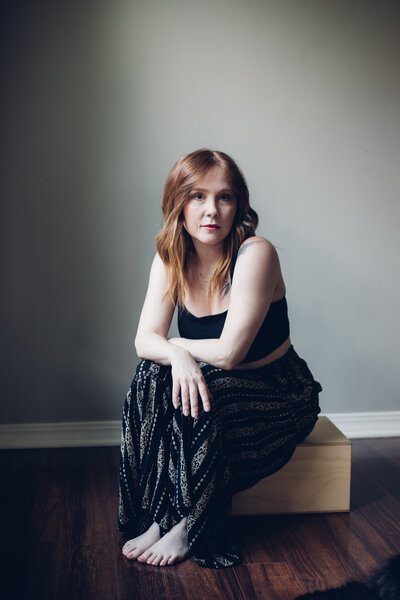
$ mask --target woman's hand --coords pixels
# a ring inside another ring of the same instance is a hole
[[[188,416],[190,411],[191,417],[198,418],[198,396],[202,401],[203,407],[206,412],[210,411],[211,407],[210,402],[211,394],[208,388],[203,374],[199,366],[190,353],[173,342],[174,338],[167,340],[172,343],[176,349],[171,360],[171,371],[173,383],[172,396],[172,401],[175,408],[179,408],[179,392],[182,400],[182,409],[185,416]]]

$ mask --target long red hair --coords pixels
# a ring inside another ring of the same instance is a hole
[[[182,307],[184,303],[185,281],[184,272],[189,256],[195,252],[191,238],[183,226],[183,207],[189,196],[196,182],[210,169],[216,166],[223,168],[230,186],[235,195],[237,203],[237,208],[230,234],[226,237],[224,253],[217,266],[210,281],[208,295],[209,307],[214,293],[220,293],[226,283],[232,275],[239,247],[244,240],[254,235],[258,222],[258,215],[249,205],[249,191],[243,174],[233,159],[223,152],[206,149],[200,149],[182,157],[174,166],[168,176],[164,188],[162,203],[163,220],[162,227],[157,236],[156,249],[166,268],[168,279],[168,288],[166,292],[170,295],[172,301]]]

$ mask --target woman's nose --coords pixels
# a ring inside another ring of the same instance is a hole
[[[206,212],[208,215],[212,214],[216,214],[219,212],[218,211],[215,199],[213,197],[209,197],[207,200],[206,208]]]

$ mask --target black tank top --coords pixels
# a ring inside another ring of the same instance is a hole
[[[278,348],[288,337],[290,332],[287,307],[286,296],[275,302],[271,303],[265,318],[248,352],[242,362],[251,362],[263,358]],[[199,317],[195,316],[184,307],[178,310],[178,329],[181,337],[192,339],[202,339],[219,338],[222,332],[228,310],[218,314]]]

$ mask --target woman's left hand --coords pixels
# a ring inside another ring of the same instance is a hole
[[[196,361],[188,351],[180,347],[176,344],[171,344],[171,346],[176,346],[171,357],[172,393],[172,401],[174,408],[178,408],[180,403],[179,398],[181,398],[182,409],[183,415],[188,416],[190,412],[193,418],[198,418],[198,405],[200,398],[205,411],[208,412],[211,408],[210,401],[211,395],[202,371]]]

